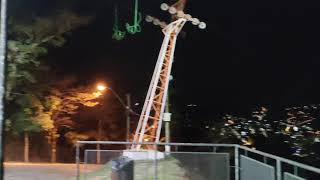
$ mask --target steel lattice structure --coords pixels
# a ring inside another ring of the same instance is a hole
[[[162,4],[161,7],[164,10],[168,10],[172,14],[177,15],[178,19],[175,21],[167,25],[165,22],[161,22],[157,19],[150,16],[147,16],[146,20],[162,27],[162,31],[165,35],[164,38],[155,68],[143,108],[135,134],[133,142],[152,142],[159,143],[164,112],[168,90],[169,83],[173,60],[177,37],[183,27],[187,21],[191,21],[195,25],[199,25],[199,27],[203,29],[205,28],[205,24],[201,22],[196,18],[193,18],[189,15],[185,14],[181,11],[176,11],[176,9],[165,4]],[[132,149],[140,149],[142,145],[132,145]],[[148,149],[152,149],[152,147],[147,147]]]

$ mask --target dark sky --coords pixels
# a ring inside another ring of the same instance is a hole
[[[319,20],[320,16],[319,5],[304,1],[244,1],[232,0],[226,1],[190,0],[185,11],[199,18],[207,23],[207,30],[201,30],[188,23],[184,29],[187,34],[185,38],[178,39],[173,70],[174,79],[173,86],[181,102],[185,104],[191,103],[199,105],[202,112],[213,116],[225,113],[245,114],[255,107],[262,105],[276,109],[287,106],[319,103],[320,61],[319,49],[320,35]],[[55,68],[63,74],[76,74],[80,81],[93,81],[104,80],[120,93],[130,92],[137,99],[142,98],[146,93],[162,41],[163,36],[159,28],[145,22],[142,23],[142,32],[135,35],[128,35],[125,40],[117,42],[111,39],[113,20],[113,1],[99,0],[91,1],[79,0],[74,8],[81,13],[95,13],[96,17],[90,24],[73,32],[66,45],[62,48],[51,50],[48,58],[54,61]],[[162,1],[154,1],[140,0],[142,13],[168,19],[166,12],[162,12],[159,7]],[[122,23],[127,22],[127,17],[132,14],[129,0],[119,2]],[[35,3],[37,7],[50,8],[48,3],[40,4]],[[40,0],[32,0],[36,3]]]

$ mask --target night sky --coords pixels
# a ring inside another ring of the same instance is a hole
[[[320,13],[318,5],[303,1],[241,1],[231,0],[227,1],[189,0],[185,12],[189,13],[207,23],[207,30],[201,30],[189,23],[184,29],[186,36],[178,39],[173,70],[174,80],[172,86],[181,104],[198,104],[201,112],[209,118],[227,113],[242,115],[246,114],[256,107],[263,106],[276,110],[288,106],[319,103],[320,61],[319,47],[320,37],[320,30],[319,23]],[[159,28],[146,22],[142,22],[142,32],[135,35],[127,35],[123,41],[115,41],[111,39],[113,20],[113,1],[91,0],[79,0],[73,7],[79,14],[96,14],[90,24],[74,31],[63,48],[51,49],[47,58],[61,77],[72,74],[77,76],[79,81],[84,83],[104,81],[121,94],[130,92],[134,99],[141,101],[147,92],[147,90],[162,41],[163,36]],[[170,20],[168,14],[160,10],[161,1],[152,1],[140,0],[142,15],[152,15],[163,19]],[[119,2],[122,23],[127,22],[127,17],[132,14],[129,0]],[[33,8],[43,9],[55,7],[55,3],[44,3],[40,0],[34,0]]]

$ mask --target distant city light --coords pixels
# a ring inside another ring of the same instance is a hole
[[[195,104],[189,104],[186,106],[191,107],[197,107],[197,105]]]

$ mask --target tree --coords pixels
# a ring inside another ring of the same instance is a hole
[[[45,17],[37,17],[28,21],[32,23],[21,22],[15,18],[17,17],[11,17],[9,24],[8,56],[7,60],[8,64],[7,68],[8,70],[6,85],[6,102],[8,107],[7,114],[10,114],[7,120],[7,124],[14,133],[23,133],[25,137],[25,158],[24,156],[25,161],[29,161],[28,155],[29,143],[29,133],[32,132],[46,131],[53,128],[48,127],[52,122],[49,115],[44,111],[43,102],[44,98],[39,98],[39,96],[43,96],[43,88],[47,88],[48,83],[42,83],[40,76],[47,70],[40,62],[41,57],[47,53],[48,46],[61,47],[65,42],[65,34],[73,29],[85,24],[87,24],[90,19],[89,17],[81,17],[69,11],[65,10],[57,15]]]
[[[56,89],[51,90],[50,94],[47,98],[47,108],[53,122],[53,128],[48,130],[48,141],[51,146],[51,162],[56,162],[57,141],[60,136],[59,132],[63,129],[67,129],[69,131],[73,130],[76,122],[72,119],[72,115],[77,114],[79,107],[83,106],[88,107],[94,107],[100,103],[96,99],[102,95],[100,92],[92,92],[85,88],[74,88],[66,91],[63,91]],[[85,136],[70,132],[69,134],[66,134],[67,138],[73,142],[77,138],[82,139],[86,139]]]
[[[37,82],[36,74],[39,72],[40,61],[40,57],[46,54],[48,46],[61,47],[66,41],[64,37],[66,33],[70,32],[71,30],[88,23],[90,19],[89,17],[82,17],[68,11],[63,11],[56,16],[42,17],[38,17],[33,19],[31,24],[23,23],[14,23],[13,19],[9,25],[9,37],[11,37],[8,42],[8,69],[6,89],[6,99],[12,99],[13,92],[19,92],[25,89],[26,84],[33,84]]]
[[[24,134],[24,161],[29,163],[29,132],[39,132],[43,130],[47,131],[48,130],[53,128],[53,123],[50,118],[49,113],[45,112],[44,107],[40,100],[34,95],[27,94],[23,95],[16,99],[16,103],[19,107],[16,112],[11,115],[6,121],[6,129],[11,131],[16,134]]]

